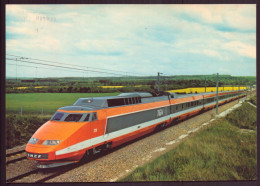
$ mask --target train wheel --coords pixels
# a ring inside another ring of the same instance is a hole
[[[164,123],[160,124],[155,127],[154,132],[161,130],[165,127],[166,123],[165,121]]]
[[[103,151],[104,153],[108,153],[111,148],[112,144],[112,142],[110,142],[103,145]]]
[[[92,149],[90,149],[86,151],[84,155],[80,161],[85,162],[92,159],[93,157],[93,153]]]
[[[104,146],[104,150],[107,150],[111,149],[112,143],[113,142],[108,142],[110,143],[106,143]]]
[[[100,147],[96,147],[98,148],[94,147],[92,151],[93,152],[93,156],[94,155],[102,151],[102,148]]]

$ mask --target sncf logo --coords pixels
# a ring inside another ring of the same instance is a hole
[[[29,154],[28,152],[28,157],[35,158],[41,158],[41,155],[39,154]]]
[[[158,111],[157,109],[157,117],[159,117],[163,116],[164,112],[163,114],[163,109],[159,109]]]
[[[31,153],[27,153],[27,157],[31,158],[40,159],[48,159],[48,155],[46,154],[37,154]]]

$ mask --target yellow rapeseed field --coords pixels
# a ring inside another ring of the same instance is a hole
[[[34,86],[36,87],[32,87],[35,88],[46,88],[50,86]],[[28,87],[17,87],[14,89],[26,89],[30,87]]]
[[[178,89],[174,90],[170,90],[167,92],[183,93],[201,93],[205,92],[205,87],[194,87],[192,88]],[[228,91],[237,90],[241,89],[240,90],[244,89],[245,91],[246,87],[219,87],[218,91]],[[206,92],[214,92],[216,91],[216,87],[206,87]]]
[[[205,87],[194,87],[192,88],[188,88],[182,89],[170,90],[166,92],[184,93],[201,93],[205,92]],[[219,91],[226,91],[239,90],[246,89],[246,87],[219,87]],[[216,91],[216,87],[206,87],[206,92],[214,92]],[[125,86],[100,86],[98,87],[107,88],[122,88]],[[46,88],[50,86],[35,86],[34,88],[40,89],[41,88]],[[22,90],[20,89],[26,89],[30,87],[16,87],[16,89]],[[135,85],[135,87],[138,87],[147,86],[149,85]]]
[[[22,89],[26,89],[30,87],[18,87],[15,89],[20,89],[18,90]]]
[[[126,86],[100,86],[98,87],[105,88],[122,88]],[[133,87],[139,87],[146,86],[150,86],[148,85],[136,85]]]
[[[105,88],[123,88],[125,86],[100,86],[98,87]]]
[[[46,88],[50,86],[35,86],[37,87],[33,87],[36,88]]]

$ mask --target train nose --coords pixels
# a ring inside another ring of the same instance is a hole
[[[54,160],[55,158],[55,152],[54,147],[46,146],[39,144],[32,144],[28,143],[25,148],[26,154],[28,159],[39,160]]]
[[[39,137],[32,137],[28,142],[25,149],[27,154],[27,158],[30,159],[42,161],[47,160],[55,160],[55,152],[58,145],[61,141],[62,140],[44,139],[43,139]],[[51,134],[46,134],[47,137],[54,137],[49,135]]]

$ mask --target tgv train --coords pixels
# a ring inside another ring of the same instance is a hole
[[[167,92],[160,96],[154,96],[150,93],[144,92],[133,92],[131,93],[122,93],[117,96],[102,97],[80,98],[71,106],[67,106],[59,108],[52,118],[40,127],[33,135],[30,139],[26,147],[27,158],[38,161],[38,168],[46,168],[59,166],[80,161],[84,155],[86,156],[95,154],[103,150],[112,148],[163,127],[196,114],[204,110],[207,110],[216,106],[216,92],[196,94],[188,94],[182,95]],[[221,104],[246,96],[246,90],[222,92],[218,93],[218,103]]]

